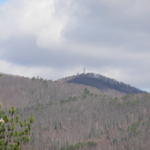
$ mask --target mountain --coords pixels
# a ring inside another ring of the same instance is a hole
[[[106,90],[110,89],[111,90],[115,90],[123,93],[132,94],[136,94],[143,93],[145,92],[141,90],[131,86],[122,82],[119,82],[113,79],[97,74],[92,73],[88,73],[86,74],[81,74],[74,76],[63,79],[66,82],[70,83],[74,83],[79,84],[86,85],[97,88],[101,90]]]
[[[93,74],[84,74],[68,77],[57,81],[45,80],[41,78],[28,78],[3,74],[0,74],[0,103],[6,108],[12,106],[16,107],[22,118],[26,118],[28,116],[33,115],[35,119],[32,129],[31,140],[30,144],[23,150],[29,149],[36,150],[132,150],[139,149],[144,150],[148,150],[150,146],[150,98],[150,94],[142,92],[126,93],[114,88],[109,85],[120,85],[124,84],[102,76]],[[90,86],[88,85],[70,82],[77,77],[86,77],[90,82]],[[93,83],[99,83],[101,78],[105,80],[101,89],[91,85],[91,81],[97,81]]]
[[[30,78],[23,77],[19,76],[4,74],[0,73],[0,103],[5,107],[15,106],[16,107],[22,108],[38,104],[46,104],[50,102],[55,102],[63,100],[69,97],[71,97],[81,95],[85,88],[88,88],[92,93],[110,95],[111,97],[118,96],[122,95],[122,93],[115,91],[103,91],[96,88],[90,87],[85,86],[87,85],[82,85],[64,82],[54,81],[44,79],[36,77]]]

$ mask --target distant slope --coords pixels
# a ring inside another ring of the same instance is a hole
[[[4,107],[8,107],[12,106],[24,108],[25,107],[31,106],[37,104],[46,104],[48,103],[60,101],[65,99],[69,97],[81,95],[85,88],[87,88],[92,92],[95,94],[101,94],[110,95],[111,97],[118,96],[122,95],[123,94],[115,91],[102,91],[98,89],[84,85],[74,84],[69,84],[65,82],[55,82],[50,80],[46,80],[39,78],[32,78],[32,79],[19,76],[8,75],[4,74],[0,74],[0,102]]]
[[[31,78],[33,79],[17,76],[2,74],[0,74],[0,104],[1,104],[5,107],[15,106],[16,107],[24,107],[31,106],[37,104],[43,104],[53,102],[60,101],[71,96],[79,96],[84,91],[85,87],[93,93],[98,95],[101,94],[110,95],[108,96],[115,97],[122,96],[122,95],[130,93],[131,94],[143,93],[144,92],[140,90],[120,82],[118,82],[112,79],[110,79],[100,75],[90,74],[82,74],[75,76],[67,77],[67,78],[56,81],[45,80],[40,78]]]
[[[131,86],[122,82],[119,82],[113,79],[105,77],[106,76],[99,75],[92,73],[89,73],[85,74],[81,74],[67,78],[64,79],[64,81],[70,83],[74,83],[79,84],[86,85],[97,88],[103,90],[110,90],[108,89],[114,90],[125,93],[130,94],[134,94],[145,93],[145,92],[141,90]]]
[[[14,106],[18,107],[18,111],[24,119],[27,116],[33,115],[35,119],[33,126],[31,142],[24,150],[32,149],[37,150],[132,150],[148,150],[150,146],[150,94],[146,93],[142,94],[126,94],[115,89],[114,85],[118,86],[118,84],[133,89],[137,89],[130,86],[102,76],[93,74],[84,74],[65,78],[54,82],[37,78],[32,78],[32,79],[16,76],[1,74],[0,77],[0,102],[6,107]],[[84,84],[76,84],[70,81],[77,79],[77,77],[84,77],[88,82],[94,79],[94,83],[98,83],[101,81],[101,88],[95,88],[95,86],[88,86]],[[114,86],[110,88],[112,84]]]

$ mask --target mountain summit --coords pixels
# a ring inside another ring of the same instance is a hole
[[[70,83],[74,83],[79,84],[86,85],[97,88],[103,90],[115,90],[123,93],[132,94],[145,93],[145,92],[139,89],[129,85],[130,84],[126,84],[122,82],[120,82],[115,80],[98,74],[91,73],[83,74],[85,73],[74,76],[69,77],[64,79],[64,81]]]

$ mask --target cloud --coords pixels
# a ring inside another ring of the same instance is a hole
[[[75,23],[70,26],[69,22],[67,25],[69,25],[64,29],[63,33],[66,38],[71,41],[78,42],[76,43],[92,44],[96,44],[102,46],[116,47],[121,46],[125,47],[127,49],[136,49],[140,50],[144,48],[149,48],[150,46],[148,40],[146,40],[150,38],[149,33],[150,32],[149,27],[150,22],[148,21],[148,17],[150,14],[149,8],[139,7],[144,5],[143,4],[147,5],[150,3],[147,1],[130,1],[122,1],[120,2],[116,0],[115,1],[99,0],[101,1],[93,0],[94,1],[86,0],[87,1],[78,0],[76,2],[77,7],[73,13],[78,15],[77,16],[72,18],[70,22],[71,24],[73,19]]]
[[[149,42],[150,36],[150,31],[149,27],[150,23],[149,19],[150,11],[150,2],[147,0],[135,0],[131,1],[127,0],[79,0],[75,1],[71,0],[8,0],[6,2],[0,5],[0,60],[1,72],[12,73],[29,76],[35,76],[39,75],[45,77],[54,79],[73,73],[80,72],[84,66],[90,71],[94,71],[129,83],[142,88],[148,88],[150,84],[148,67],[150,64],[150,46]],[[14,68],[10,71],[9,67]]]

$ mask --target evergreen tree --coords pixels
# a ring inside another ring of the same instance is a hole
[[[11,108],[7,111],[2,109],[1,105],[0,107],[0,150],[22,150],[22,147],[30,141],[30,135],[31,125],[33,122],[33,118],[31,117],[27,119],[23,120],[24,119],[20,119],[19,115],[17,113],[16,109],[13,107]]]

